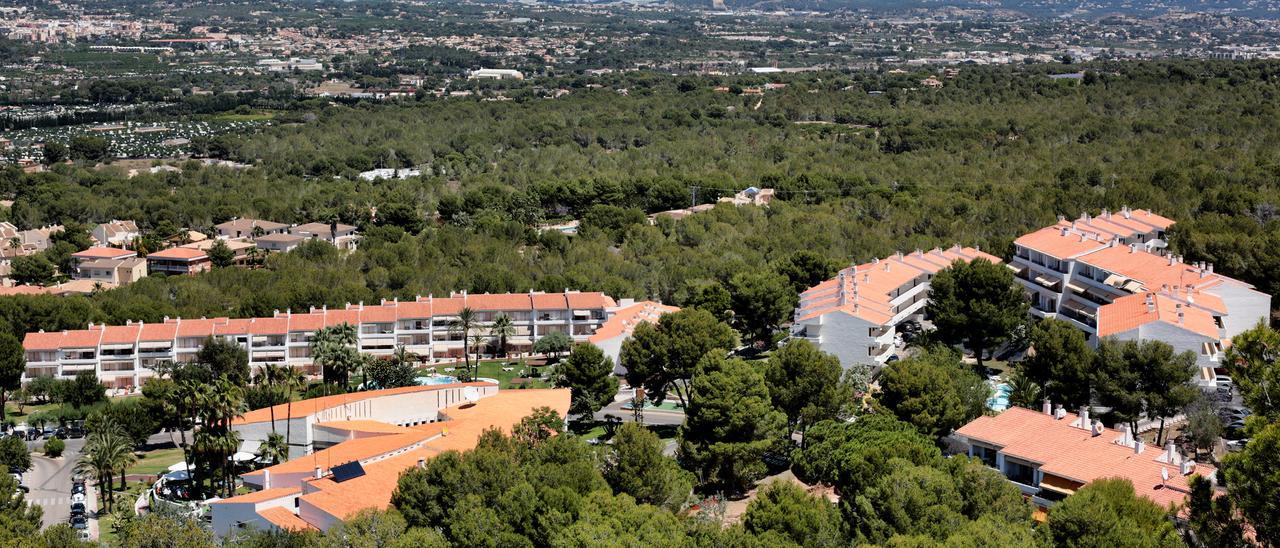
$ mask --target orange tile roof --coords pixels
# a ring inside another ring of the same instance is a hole
[[[162,341],[175,339],[178,326],[176,322],[168,321],[170,322],[144,324],[138,339],[144,341]]]
[[[1158,290],[1165,286],[1180,288],[1206,286],[1212,282],[1217,283],[1219,274],[1210,273],[1195,266],[1178,261],[1167,256],[1156,255],[1140,248],[1136,249],[1122,245],[1116,245],[1092,252],[1078,259],[1081,262],[1123,276],[1139,281],[1149,290]]]
[[[303,520],[297,515],[288,509],[283,507],[274,507],[258,512],[261,517],[282,530],[293,532],[301,532],[309,530],[314,530],[317,528]]]
[[[340,483],[333,482],[329,477],[308,481],[308,491],[316,490],[302,496],[302,501],[341,519],[368,508],[382,509],[389,506],[391,495],[403,470],[416,464],[419,458],[429,458],[443,451],[471,449],[484,431],[494,426],[509,433],[511,427],[537,407],[550,407],[562,416],[568,413],[571,392],[566,389],[506,390],[482,399],[474,405],[449,407],[450,421],[426,425],[432,430],[438,429],[447,430],[447,434],[430,439],[418,448],[387,459],[365,465],[365,475]],[[360,439],[338,445],[369,443],[382,437]]]
[[[288,331],[303,331],[312,332],[317,331],[325,326],[324,319],[324,314],[321,312],[313,313],[293,313],[288,316],[289,324]]]
[[[269,470],[273,477],[277,475],[311,471],[318,467],[326,471],[336,466],[353,461],[373,458],[417,444],[430,437],[430,433],[411,429],[407,432],[367,437],[340,443],[304,456],[297,457],[285,462],[266,468],[243,474],[244,478],[262,476],[265,470]]]
[[[180,247],[174,247],[148,254],[147,259],[155,258],[162,259],[185,260],[189,261],[207,258],[206,253],[202,250]]]
[[[1163,506],[1180,503],[1186,498],[1188,476],[1183,476],[1176,465],[1160,462],[1155,459],[1164,453],[1160,447],[1148,447],[1139,455],[1131,448],[1115,442],[1123,435],[1115,430],[1104,428],[1102,434],[1095,436],[1090,431],[1071,425],[1078,415],[1070,414],[1060,421],[1046,414],[1018,407],[1012,407],[998,415],[979,417],[956,431],[958,435],[998,447],[1007,455],[1039,464],[1042,472],[1081,483],[1114,477],[1129,479],[1134,485],[1135,491]],[[1197,464],[1195,473],[1211,478],[1215,471],[1209,466]],[[1169,469],[1171,479],[1162,487],[1160,468]]]
[[[911,254],[897,255],[844,269],[835,278],[822,282],[800,294],[801,305],[795,316],[801,321],[831,313],[840,312],[880,325],[886,324],[894,317],[893,292],[919,279],[922,284],[928,280],[920,278],[937,273],[957,260],[968,262],[980,257],[999,264],[1002,259],[975,249],[955,246],[947,250],[937,249],[926,252],[918,250]]]
[[[102,326],[97,326],[86,330],[65,331],[61,340],[61,344],[63,348],[82,348],[95,347],[99,344],[103,330]]]
[[[593,344],[625,334],[629,335],[639,323],[645,322],[650,323],[657,322],[662,315],[679,311],[679,308],[651,301],[643,301],[618,310],[587,340]]]
[[[1056,225],[1035,231],[1017,238],[1014,243],[1029,249],[1060,259],[1071,259],[1084,254],[1104,248],[1108,243],[1087,235],[1071,231],[1067,226]]]
[[[255,491],[213,502],[212,504],[247,503],[252,503],[256,504],[286,497],[297,494],[301,492],[300,488],[294,487],[286,488],[273,488]]]
[[[360,322],[378,322],[380,323],[393,322],[397,319],[397,313],[398,303],[392,302],[380,305],[370,305],[364,306],[361,310]]]
[[[251,321],[248,327],[248,333],[254,335],[284,335],[288,333],[290,326],[289,318],[285,317],[274,317],[272,318],[256,318]]]
[[[532,301],[529,295],[525,294],[476,294],[466,296],[466,303],[468,307],[479,310],[507,311],[526,310],[532,310]]]
[[[1100,338],[1126,332],[1153,322],[1162,322],[1208,338],[1215,341],[1219,339],[1219,329],[1211,313],[1201,308],[1187,304],[1167,294],[1150,292],[1124,296],[1098,309],[1097,333]],[[1177,317],[1180,311],[1183,318]]]
[[[114,259],[135,256],[136,252],[131,250],[111,247],[99,246],[95,247],[91,247],[73,254],[71,256],[81,259]]]
[[[123,326],[108,326],[104,328],[101,340],[101,344],[131,344],[136,342],[142,326],[138,324],[132,324]]]
[[[616,306],[616,302],[611,298],[599,292],[569,292],[565,296],[570,308],[577,309],[607,308]]]
[[[246,318],[237,318],[235,319],[228,319],[222,322],[215,324],[214,329],[214,334],[219,336],[228,335],[245,335],[249,334],[250,326],[253,320]]]
[[[199,319],[183,319],[178,321],[177,334],[178,337],[206,337],[211,336],[214,332],[216,324],[227,321],[227,318],[219,318],[209,319],[201,318]]]
[[[56,350],[62,347],[63,332],[31,332],[26,334],[23,340],[23,347],[27,350]]]
[[[396,425],[370,420],[346,420],[342,421],[319,422],[312,426],[318,427],[327,428],[339,431],[350,432],[379,433],[386,434],[411,432],[412,429]]]

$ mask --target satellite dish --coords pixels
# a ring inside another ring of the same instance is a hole
[[[470,403],[476,403],[480,399],[480,395],[477,389],[469,386],[463,389],[462,396],[464,399]]]
[[[1169,478],[1169,472],[1167,468],[1163,467],[1161,469],[1161,473],[1162,481],[1168,482]]]

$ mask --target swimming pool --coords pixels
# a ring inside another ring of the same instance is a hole
[[[997,412],[1005,410],[1009,407],[1009,398],[1012,388],[1010,384],[1001,382],[988,381],[988,384],[992,386],[993,394],[986,402],[986,406],[990,409]]]
[[[430,376],[417,377],[418,384],[424,386],[429,386],[458,383],[458,381],[456,377],[445,375],[436,375]]]

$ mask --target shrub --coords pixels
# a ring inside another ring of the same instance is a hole
[[[62,439],[54,438],[47,441],[44,445],[44,452],[47,457],[54,458],[60,457],[65,448],[65,444]]]

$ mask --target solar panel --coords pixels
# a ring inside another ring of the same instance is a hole
[[[359,461],[353,461],[336,466],[331,469],[333,481],[339,483],[365,475],[365,471]]]

